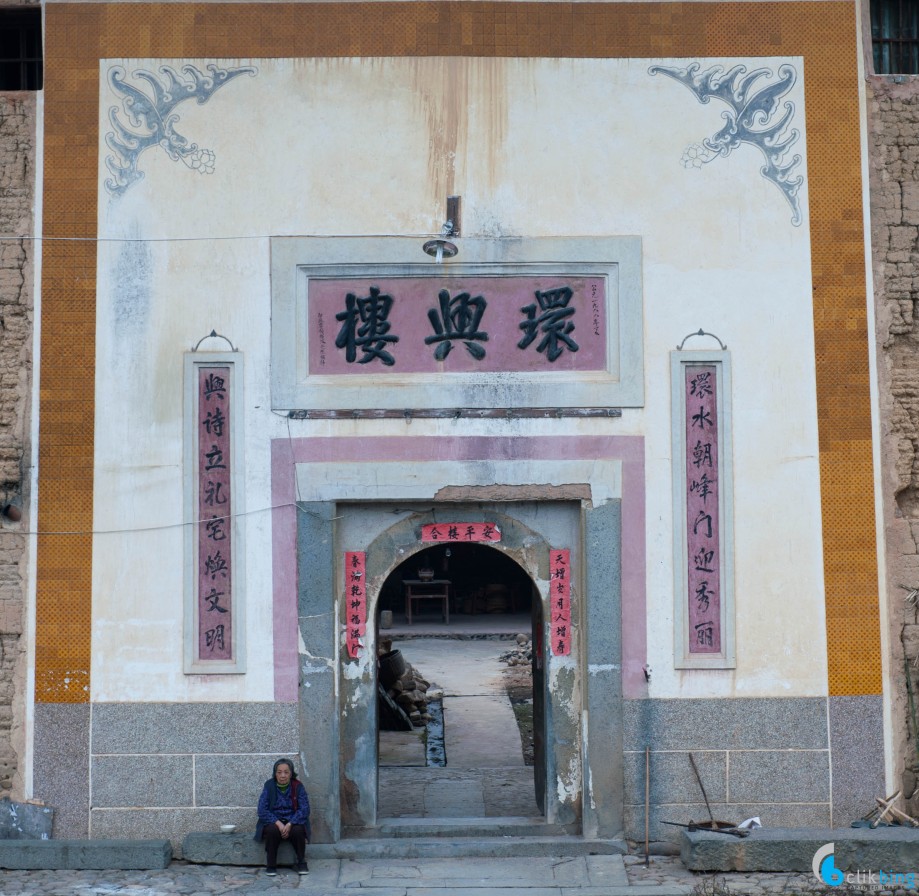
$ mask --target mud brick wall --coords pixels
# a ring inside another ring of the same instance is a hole
[[[873,268],[879,360],[885,536],[887,541],[888,614],[893,694],[895,754],[910,814],[919,815],[919,739],[907,686],[911,684],[919,714],[919,590],[919,537],[919,305],[919,81],[908,78],[900,85],[888,78],[869,76],[869,143]]]
[[[33,279],[34,243],[27,237],[34,232],[33,215],[35,168],[36,95],[18,92],[0,95],[0,505],[10,500],[25,503],[29,474],[30,397],[32,385]],[[0,793],[10,790],[21,795],[19,759],[24,745],[25,645],[23,639],[27,563],[26,518],[18,524],[0,522]]]

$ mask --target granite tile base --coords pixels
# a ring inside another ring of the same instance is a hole
[[[883,721],[883,697],[878,696],[846,696],[829,698],[829,708],[832,772],[834,784],[832,809],[834,826],[842,827],[863,816],[876,806],[875,797],[885,797]],[[917,855],[917,869],[919,869],[919,855]]]
[[[182,808],[98,809],[94,808],[91,813],[91,836],[93,840],[122,838],[141,839],[169,838],[175,857],[181,859],[181,844],[186,835],[192,832],[212,832],[219,835],[221,824],[237,824],[237,831],[235,836],[253,838],[257,819],[255,808]]]
[[[89,704],[66,704],[36,703],[34,711],[34,753],[33,796],[54,808],[53,837],[58,838],[86,838],[89,833],[89,740],[91,708]]]
[[[783,828],[830,827],[830,804],[767,804],[711,803],[712,814],[716,820],[730,822],[736,824],[750,817],[758,816],[766,829]],[[649,835],[651,840],[679,845],[684,828],[663,822],[674,822],[685,825],[692,821],[699,822],[710,820],[705,803],[700,801],[696,803],[652,805],[650,810]],[[644,842],[645,809],[643,804],[625,806],[625,836],[636,842]]]

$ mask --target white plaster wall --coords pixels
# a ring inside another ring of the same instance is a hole
[[[684,85],[647,71],[650,64],[684,64],[686,60],[419,59],[221,60],[227,66],[254,64],[259,73],[226,83],[206,104],[178,106],[176,130],[217,155],[215,172],[201,176],[154,147],[138,159],[146,178],[115,199],[104,189],[106,147],[100,146],[99,232],[98,288],[93,700],[272,700],[271,541],[269,439],[288,436],[643,434],[646,438],[648,644],[653,696],[794,696],[826,693],[826,667],[808,223],[795,227],[783,194],[759,175],[763,156],[749,145],[698,170],[682,168],[682,151],[722,127],[722,103],[700,104]],[[270,413],[269,235],[421,235],[439,230],[449,193],[461,194],[465,237],[639,235],[643,241],[646,409],[625,411],[619,420],[289,422]],[[182,354],[214,327],[245,352],[248,672],[242,676],[184,676],[182,669]],[[718,334],[733,353],[734,475],[738,668],[734,671],[677,672],[672,669],[672,524],[669,353],[685,335],[702,327]],[[164,60],[116,60],[101,64],[100,133],[111,130],[107,110],[119,102],[104,80],[110,64],[155,72]],[[792,93],[804,157],[804,110],[801,60],[755,59],[748,68],[796,64],[800,78]]]

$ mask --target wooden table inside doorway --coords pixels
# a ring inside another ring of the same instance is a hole
[[[449,592],[452,581],[444,579],[434,579],[428,580],[410,579],[403,581],[405,596],[405,612],[408,624],[412,624],[413,609],[412,602],[420,600],[438,600],[442,601],[444,621],[449,625]]]

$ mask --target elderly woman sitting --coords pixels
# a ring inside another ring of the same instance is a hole
[[[303,785],[298,779],[292,762],[288,759],[280,759],[274,763],[272,778],[265,782],[258,804],[258,822],[254,839],[266,841],[266,874],[274,877],[277,873],[277,854],[281,840],[288,840],[293,845],[296,857],[296,869],[299,875],[309,874],[305,856],[305,846],[310,837],[310,806],[307,793]]]

